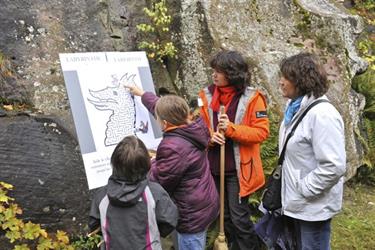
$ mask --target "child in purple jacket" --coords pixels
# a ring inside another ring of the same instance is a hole
[[[151,92],[145,92],[134,86],[126,86],[133,95],[141,96],[142,102],[145,106],[156,118],[164,133],[161,141],[156,153],[156,157],[152,162],[150,173],[150,179],[160,183],[169,194],[177,206],[179,213],[179,218],[177,226],[178,246],[180,250],[196,250],[205,249],[206,234],[208,226],[217,218],[219,210],[219,199],[213,178],[211,174],[207,157],[207,148],[210,137],[209,132],[203,120],[199,118],[195,121],[191,121],[189,107],[185,100],[175,95],[169,95],[159,98]]]

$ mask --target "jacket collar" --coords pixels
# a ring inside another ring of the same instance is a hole
[[[290,123],[286,126],[287,128],[291,127],[291,126],[298,118],[308,106],[314,102],[314,101],[322,99],[328,100],[328,98],[324,95],[318,98],[315,98],[312,94],[309,98],[306,94],[302,99],[301,104],[299,109],[292,119]],[[291,99],[290,98],[287,102],[287,104],[285,107],[287,108],[289,104],[291,101]]]

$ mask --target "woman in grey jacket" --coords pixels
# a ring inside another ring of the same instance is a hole
[[[346,162],[344,124],[340,114],[330,102],[324,102],[316,105],[305,116],[297,127],[294,134],[288,142],[282,169],[282,211],[293,226],[298,249],[330,249],[330,226],[331,218],[341,210],[344,176],[346,169]],[[280,63],[281,76],[279,84],[283,96],[289,99],[279,133],[279,148],[282,149],[286,137],[298,118],[309,105],[319,99],[327,99],[325,94],[329,88],[325,71],[314,56],[308,53],[301,53],[285,59]]]

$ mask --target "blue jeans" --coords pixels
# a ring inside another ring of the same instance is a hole
[[[205,249],[206,241],[206,234],[207,230],[205,230],[205,231],[197,233],[190,234],[186,233],[177,233],[178,241],[178,249],[181,250],[203,250]]]
[[[323,221],[305,221],[291,218],[293,222],[297,241],[297,248],[300,250],[329,250],[330,248],[331,219]]]

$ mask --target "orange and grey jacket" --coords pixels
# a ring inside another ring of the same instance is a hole
[[[269,122],[266,110],[266,101],[264,96],[257,90],[247,87],[243,94],[240,98],[236,112],[234,123],[230,122],[224,136],[232,139],[234,143],[233,149],[236,169],[239,181],[240,191],[239,196],[244,197],[256,191],[264,185],[265,181],[260,154],[260,143],[264,141],[269,135]],[[200,112],[212,134],[216,128],[213,128],[213,111],[209,106],[212,99],[212,95],[207,87],[199,92],[199,99],[198,103],[200,107]]]

